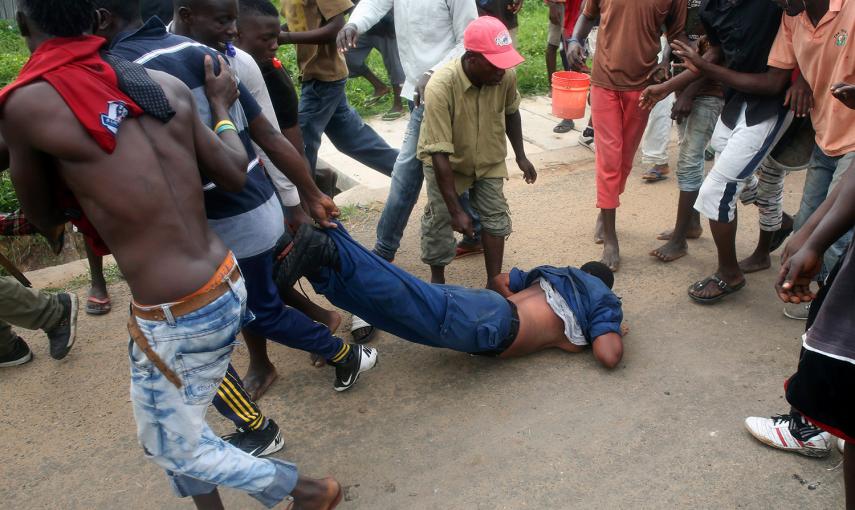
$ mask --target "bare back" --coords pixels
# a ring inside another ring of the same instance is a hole
[[[142,304],[155,304],[174,301],[197,290],[211,277],[227,253],[225,246],[208,227],[193,131],[200,126],[191,94],[179,81],[162,73],[149,73],[161,85],[177,115],[166,124],[148,116],[125,119],[119,126],[116,149],[112,155],[103,151],[83,128],[55,90],[45,82],[38,82],[21,88],[12,95],[4,109],[3,132],[10,146],[13,170],[33,166],[46,168],[45,176],[17,174],[29,189],[51,187],[51,172],[57,171],[79,202],[84,212],[113,252],[136,301]],[[32,203],[38,196],[21,197],[23,206],[28,199]]]
[[[554,347],[571,352],[580,352],[584,349],[569,342],[565,335],[565,329],[563,321],[551,308],[541,287],[535,284],[507,298],[517,306],[520,323],[519,331],[515,342],[503,353],[501,357],[516,357]]]

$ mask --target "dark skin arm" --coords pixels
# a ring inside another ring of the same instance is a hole
[[[300,32],[289,32],[287,25],[283,25],[279,37],[279,44],[312,44],[319,45],[335,43],[338,33],[345,26],[344,14],[340,14],[328,20],[324,25],[317,29]]]
[[[713,80],[718,81],[727,86],[745,93],[760,95],[776,95],[782,93],[790,82],[792,69],[788,70],[770,67],[766,73],[743,73],[731,70],[723,66],[708,61],[689,45],[679,41],[674,41],[672,45],[673,53],[683,59],[683,63],[676,66],[685,68],[695,73],[701,73]]]
[[[200,171],[222,189],[229,192],[241,192],[246,181],[246,170],[248,163],[247,153],[236,131],[228,130],[219,135],[202,124],[197,115],[193,127],[193,133]],[[222,57],[218,56],[221,73],[214,75],[213,59],[206,54],[205,58],[206,90],[213,117],[217,123],[222,120],[230,120],[228,109],[238,98],[238,90],[231,70]]]
[[[814,277],[819,273],[822,263],[822,256],[832,244],[855,225],[855,173],[850,166],[842,181],[814,214],[802,229],[807,231],[805,243],[783,262],[776,285],[779,296],[783,301],[796,303],[811,301],[815,296],[809,287]]]
[[[10,164],[10,157],[8,147],[4,139],[0,135],[0,172],[1,172],[9,168]]]
[[[31,145],[27,128],[20,128],[30,124],[20,112],[38,111],[34,105],[39,101],[39,94],[28,93],[26,87],[13,93],[16,101],[10,101],[5,108],[3,121],[0,125],[0,136],[8,141],[10,165],[10,174],[20,204],[29,222],[45,236],[52,243],[58,242],[62,236],[66,219],[61,209],[57,207],[55,197],[53,193],[56,171],[49,157]]]
[[[471,237],[474,237],[474,232],[472,218],[464,211],[460,205],[458,195],[456,191],[453,173],[448,154],[442,153],[434,153],[432,156],[432,161],[438,187],[448,210],[451,216],[453,230]]]
[[[521,115],[518,111],[513,114],[505,116],[506,124],[506,134],[511,144],[516,156],[516,161],[519,167],[523,172],[526,183],[531,184],[535,182],[537,178],[537,173],[535,168],[527,158],[525,154],[522,134],[521,119]]]
[[[670,94],[679,90],[684,90],[694,83],[707,77],[695,72],[684,72],[663,83],[648,86],[641,94],[639,104],[643,109],[652,109],[654,105]],[[720,62],[722,54],[719,47],[712,45],[702,58],[710,62]],[[674,65],[681,68],[680,63]]]
[[[855,109],[855,85],[844,83],[839,83],[832,85],[831,92],[834,97],[851,109]]]
[[[275,166],[296,186],[310,214],[322,227],[335,229],[336,225],[330,219],[339,216],[339,211],[332,200],[318,189],[312,177],[306,160],[282,134],[282,133],[269,122],[264,115],[258,115],[254,120],[250,122],[249,129],[251,137],[267,155]]]
[[[586,40],[596,23],[596,19],[588,18],[582,13],[577,20],[568,48],[567,55],[571,68],[575,71],[582,69],[585,65],[584,51],[582,46],[579,41]]]

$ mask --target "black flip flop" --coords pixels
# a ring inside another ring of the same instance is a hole
[[[553,132],[561,134],[566,133],[573,130],[575,126],[573,120],[567,119],[563,120],[553,128]]]
[[[723,281],[718,275],[714,274],[691,285],[688,289],[688,294],[691,299],[700,304],[712,304],[722,300],[726,297],[739,291],[746,285],[747,281],[745,280],[738,284],[732,286]],[[714,282],[718,286],[722,293],[710,298],[704,298],[697,296],[691,293],[703,290],[710,282]]]

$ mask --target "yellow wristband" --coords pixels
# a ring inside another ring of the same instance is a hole
[[[229,120],[224,120],[219,122],[215,125],[214,130],[216,133],[222,126],[226,125],[230,126],[236,130],[236,128],[233,123]]]

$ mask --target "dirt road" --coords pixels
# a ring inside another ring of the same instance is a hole
[[[589,354],[544,353],[515,361],[498,361],[423,347],[383,334],[375,341],[382,363],[350,392],[335,394],[331,369],[312,369],[306,354],[279,347],[270,348],[282,378],[260,402],[266,414],[277,420],[285,433],[286,449],[276,456],[298,463],[305,475],[335,475],[347,488],[346,509],[791,508],[842,509],[843,491],[839,452],[822,461],[779,452],[759,444],[742,429],[744,416],[786,412],[782,382],[795,368],[803,324],[784,318],[772,288],[773,270],[750,276],[744,292],[713,308],[692,304],[686,296],[687,285],[714,270],[714,247],[708,233],[690,245],[690,256],[666,266],[646,255],[656,245],[655,234],[672,224],[676,203],[675,179],[651,185],[639,183],[637,166],[618,216],[624,264],[615,282],[631,329],[622,366],[611,372],[601,369]],[[126,286],[114,285],[114,312],[104,318],[81,317],[79,343],[65,361],[51,361],[43,335],[24,331],[37,357],[28,366],[0,371],[0,500],[7,509],[155,509],[192,508],[191,502],[174,499],[160,470],[144,460],[137,443],[128,395],[127,341],[123,330],[128,296]],[[505,266],[578,265],[599,256],[599,248],[592,243],[594,180],[592,154],[578,148],[541,154],[536,159],[542,175],[535,186],[524,185],[517,172],[506,187],[516,231],[507,243]],[[414,214],[396,263],[422,277],[428,274],[418,257],[418,213]],[[483,286],[483,260],[476,257],[454,263],[448,271],[449,283]],[[740,209],[739,253],[749,254],[757,235],[755,208]],[[377,213],[355,217],[350,225],[356,238],[372,244]],[[787,211],[796,211],[804,175],[794,174],[788,182]],[[227,489],[223,491],[228,508],[261,508],[246,495]],[[209,417],[218,434],[231,430],[212,408]],[[245,348],[236,354],[236,364],[243,372],[247,361]]]

